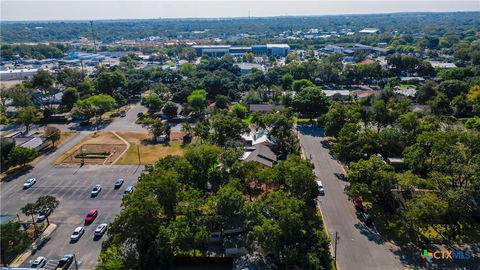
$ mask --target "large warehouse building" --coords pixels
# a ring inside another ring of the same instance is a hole
[[[237,55],[242,55],[246,53],[250,52],[256,55],[264,55],[277,57],[282,56],[286,56],[291,50],[289,44],[267,44],[265,45],[256,45],[249,47],[233,47],[229,45],[198,45],[192,46],[195,50],[198,56],[202,56],[221,57],[226,54]]]

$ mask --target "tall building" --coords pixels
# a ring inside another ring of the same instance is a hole
[[[256,55],[264,55],[277,57],[280,56],[286,56],[291,50],[289,44],[267,44],[265,45],[256,45],[249,47],[233,47],[229,45],[196,45],[191,47],[195,49],[197,56],[204,56],[204,55],[212,57],[221,57],[226,54],[237,55],[242,55],[248,52],[251,52]]]

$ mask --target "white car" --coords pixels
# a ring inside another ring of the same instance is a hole
[[[37,268],[35,269],[42,268],[46,263],[47,262],[45,257],[40,256],[35,259],[31,265],[31,268]]]
[[[317,180],[316,182],[318,187],[319,193],[321,195],[325,195],[325,193],[323,185],[321,181]]]
[[[98,225],[94,232],[94,236],[95,238],[99,238],[103,236],[107,229],[107,226],[109,226],[105,223],[101,223],[103,224]]]
[[[72,234],[70,238],[71,241],[78,241],[83,234],[84,234],[85,230],[83,226],[80,226],[76,228]]]
[[[32,186],[36,183],[36,178],[31,178],[27,180],[24,183],[23,188],[26,189],[30,188]]]
[[[93,197],[97,196],[100,192],[102,188],[101,189],[101,185],[95,185],[91,192],[91,196]]]

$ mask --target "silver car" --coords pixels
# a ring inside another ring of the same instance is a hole
[[[98,225],[94,232],[94,238],[99,238],[103,236],[107,229],[108,225],[105,223],[101,223],[103,224]]]
[[[84,234],[85,230],[83,226],[80,226],[76,228],[70,237],[71,242],[78,241],[83,234]]]
[[[27,180],[24,183],[23,188],[26,189],[30,188],[32,186],[36,183],[36,178],[31,178]]]
[[[46,263],[47,262],[45,257],[39,256],[41,257],[37,257],[33,262],[30,267],[33,268],[39,269],[37,268],[42,268]]]
[[[91,192],[91,197],[93,197],[97,196],[100,192],[102,188],[101,189],[101,185],[95,185]]]

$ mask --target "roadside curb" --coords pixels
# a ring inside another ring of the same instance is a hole
[[[25,251],[14,259],[14,260],[10,265],[10,267],[19,267],[34,253],[33,251],[35,246],[38,246],[38,243],[48,237],[56,230],[57,226],[58,225],[54,224],[50,223],[50,224],[34,242],[28,247],[26,251]]]
[[[130,143],[124,139],[124,138],[119,135],[114,131],[109,131],[121,140],[127,145],[126,149],[118,156],[116,160],[113,161],[110,165],[110,166],[116,164],[117,161],[127,152],[130,147]]]

